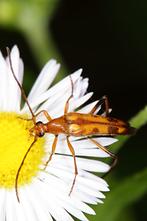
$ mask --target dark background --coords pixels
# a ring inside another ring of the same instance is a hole
[[[110,103],[113,108],[113,115],[124,119],[128,119],[140,110],[147,102],[146,90],[147,78],[147,14],[147,7],[135,1],[95,1],[83,1],[63,0],[52,23],[52,28],[54,37],[69,69],[73,71],[80,67],[84,68],[84,76],[88,76],[90,79],[90,90],[95,91],[95,100],[105,94],[109,96]]]

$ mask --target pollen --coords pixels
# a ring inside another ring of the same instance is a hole
[[[0,187],[10,188],[14,188],[16,176],[19,167],[25,154],[30,146],[34,140],[34,137],[31,135],[29,130],[34,126],[32,120],[27,120],[27,115],[19,115],[15,113],[1,112],[0,115]],[[25,160],[20,173],[18,181],[18,187],[26,184],[31,183],[32,179],[37,176],[40,167],[43,163],[43,159],[45,155],[44,145],[46,140],[43,138],[39,138],[32,147]]]

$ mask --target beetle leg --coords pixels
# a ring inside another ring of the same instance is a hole
[[[106,148],[100,144],[95,140],[91,138],[88,139],[95,144],[98,148],[110,155],[113,159],[113,161],[108,172],[109,172],[113,169],[111,168],[114,168],[117,163],[118,159],[116,155],[111,152]]]
[[[107,96],[103,96],[96,104],[89,113],[90,114],[94,114],[98,107],[104,102],[105,106],[105,116],[107,117],[109,114],[109,106],[108,97]]]
[[[23,117],[19,117],[17,118],[22,119],[28,121],[32,121],[36,123],[36,117],[42,113],[43,113],[47,120],[50,121],[53,119],[51,117],[46,110],[42,110],[40,111],[35,115],[31,118],[27,119],[21,118]]]
[[[44,169],[45,170],[48,164],[51,160],[53,155],[55,152],[57,143],[58,135],[55,135],[54,141],[53,141],[51,153],[48,160],[46,161]]]
[[[73,96],[73,91],[74,87],[72,79],[70,74],[69,78],[70,76],[71,86],[71,94],[67,100],[65,106],[64,111],[64,115],[66,115],[68,111],[69,107],[69,102],[70,100]]]
[[[42,113],[43,113],[45,117],[46,117],[48,121],[51,121],[53,119],[51,117],[46,110],[42,110],[38,112],[35,116],[35,118]]]
[[[74,177],[71,188],[69,193],[69,197],[72,192],[76,181],[77,174],[78,176],[78,171],[77,166],[75,153],[74,149],[69,140],[69,137],[66,137],[67,141],[68,147],[73,157],[74,161]]]

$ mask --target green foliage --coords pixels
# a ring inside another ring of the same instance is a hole
[[[0,3],[0,25],[6,28],[20,31],[25,37],[37,60],[37,61],[42,69],[43,64],[51,58],[54,58],[63,63],[62,58],[56,46],[51,34],[50,27],[50,22],[52,18],[58,4],[59,0],[29,0],[25,1],[13,0],[2,0]],[[64,63],[62,66],[61,73],[60,77],[62,78],[65,72]]]
[[[136,134],[139,129],[140,128],[146,124],[147,124],[147,106],[146,106],[130,120],[130,124],[135,128],[137,129],[136,132]],[[119,142],[116,142],[116,143],[112,145],[112,148],[115,152],[119,150],[125,143],[129,138],[129,136],[118,136],[118,138]]]
[[[118,184],[114,187],[113,188],[110,194],[108,194],[107,199],[106,199],[104,204],[99,206],[96,210],[97,216],[97,220],[104,221],[117,221],[119,220],[119,216],[123,216],[123,209],[130,205],[132,203],[136,201],[142,197],[147,191],[147,169],[144,169],[144,170],[130,177],[123,181],[116,183]],[[95,220],[95,218],[91,218],[90,221]]]

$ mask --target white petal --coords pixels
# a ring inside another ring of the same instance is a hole
[[[86,177],[92,180],[96,180],[95,181],[100,183],[107,187],[109,186],[106,181],[102,178],[95,175],[89,172],[85,171],[84,172],[85,177]]]
[[[99,101],[95,101],[91,103],[87,105],[86,105],[77,111],[79,113],[83,113],[88,114],[93,108],[97,103]]]
[[[92,148],[97,146],[96,145],[88,139],[87,138],[79,139],[78,141],[78,137],[72,137],[71,135],[70,140],[73,146],[74,144],[76,150],[76,147],[84,148],[84,149],[88,148]],[[96,141],[103,146],[108,146],[116,142],[117,140],[116,138],[106,137],[94,137],[95,142]]]
[[[24,212],[26,216],[26,220],[29,221],[38,221],[33,209],[31,202],[31,200],[28,194],[27,189],[28,188],[30,187],[22,187],[24,188],[20,188],[19,193],[19,195],[23,209]]]
[[[0,109],[1,111],[5,111],[7,110],[8,100],[8,92],[9,88],[7,86],[8,79],[7,70],[7,66],[5,61],[3,57],[1,51],[0,53],[0,61],[1,73],[0,77],[1,75],[0,86]]]
[[[17,221],[21,220],[22,221],[27,221],[26,216],[24,212],[24,210],[22,206],[22,201],[20,204],[17,200],[16,193],[14,189],[12,190],[6,190],[6,207],[5,205],[6,209],[6,220],[12,220],[10,219]]]
[[[5,207],[6,203],[6,190],[4,189],[0,189],[0,213],[1,221],[5,221],[5,217],[6,209]]]
[[[53,59],[48,62],[47,63],[43,68],[32,88],[29,94],[28,99],[30,101],[34,99],[34,97],[39,96],[47,90],[53,81],[56,76],[56,74],[57,74],[60,67],[60,65],[56,63],[56,60],[53,60]]]
[[[49,177],[50,175],[47,176],[45,173],[41,175],[44,177],[45,180],[43,181],[48,184],[46,185],[50,185],[51,188],[52,186],[52,192],[54,187],[55,191],[56,189],[55,193],[56,192],[55,194],[60,198],[60,201],[62,201],[62,205],[66,208],[67,203],[69,206],[69,204],[75,208],[77,208],[77,209],[90,214],[94,214],[94,212],[90,207],[78,200],[78,198],[77,198],[72,195],[72,198],[67,195],[67,187],[63,185],[65,184],[63,182],[61,186],[60,187],[61,182],[60,180],[56,178],[51,176],[49,180]]]
[[[104,191],[108,191],[109,190],[107,185],[98,180],[93,180],[87,176],[87,172],[82,170],[79,167],[78,170],[78,177],[76,182],[83,184],[91,189],[103,191],[104,189]],[[64,181],[65,176],[67,176],[67,180],[69,180],[73,179],[74,175],[74,170],[72,168],[63,166],[64,165],[58,165],[60,166],[55,166],[53,169],[54,173],[53,173],[54,175],[57,170],[57,175],[59,171],[64,171],[62,172],[63,174],[58,177],[63,178]],[[99,193],[98,193],[97,197],[101,198],[105,198],[103,194]],[[50,171],[49,169],[48,172]]]
[[[78,157],[76,157],[77,164],[79,168],[87,171],[96,172],[105,172],[109,171],[110,167],[109,165],[103,162],[96,160],[91,160]],[[74,164],[73,163],[73,157],[69,156],[54,155],[52,161],[50,162],[50,166],[53,165],[58,165],[62,164],[60,165],[65,165],[65,166],[73,168]]]
[[[41,106],[38,111],[42,110],[40,109],[44,109],[46,110],[52,115],[51,111],[54,115],[53,117],[55,117],[55,115],[61,115],[64,114],[64,110],[65,106],[67,100],[71,94],[71,88],[65,91],[65,86],[64,88],[60,93],[56,93],[54,97],[48,100],[42,105]],[[74,82],[74,89],[75,87],[73,94],[74,96],[75,97],[70,100],[70,107],[73,102],[72,109],[74,109],[81,105],[85,102],[90,98],[91,94],[87,94],[85,98],[84,95],[85,91],[86,93],[87,85],[87,79],[82,80],[81,76],[78,80]],[[77,86],[77,84],[78,86],[80,81],[80,87]],[[72,108],[69,108],[69,112],[71,109]],[[85,86],[85,82],[86,84],[86,89]],[[84,85],[84,90],[83,88]],[[78,103],[77,101],[78,98]]]
[[[62,208],[62,204],[60,202],[56,196],[55,198],[55,193],[48,185],[44,185],[43,181],[42,183],[41,181],[39,186],[39,181],[37,185],[34,186],[38,188],[38,191],[40,196],[39,196],[42,200],[41,199],[42,203],[43,203],[47,205],[50,213],[55,219],[55,220],[59,221],[63,221],[66,220],[64,221],[72,220],[68,214],[65,210],[66,209]],[[44,189],[44,191],[40,192],[39,191],[40,189]],[[47,197],[48,196],[50,197]]]
[[[84,96],[79,98],[78,100],[76,99],[71,100],[69,107],[69,112],[71,112],[79,107],[83,104],[88,100],[90,99],[93,94],[93,92],[89,92],[91,93],[88,93]]]
[[[76,192],[74,192],[74,196],[81,200],[81,201],[89,204],[96,205],[98,202],[96,197],[95,196],[91,196],[82,192],[78,191]]]
[[[48,174],[44,172],[45,173],[41,173],[40,177],[43,182],[49,186],[52,190],[52,192],[55,188],[55,197],[57,194],[57,196],[61,195],[65,197],[66,196],[69,194],[69,190],[67,188],[67,184],[62,180],[58,178],[57,177],[50,174]],[[93,204],[96,204],[97,202],[97,198],[89,195],[86,192],[86,194],[79,191],[76,191],[74,194],[75,197],[81,201]],[[72,195],[73,197],[73,194]]]
[[[84,78],[84,79],[81,77],[79,77],[79,78],[75,83],[73,86],[73,97],[76,98],[82,97],[86,92],[88,87],[88,78]]]
[[[64,110],[66,102],[68,98],[68,97],[66,98],[60,98],[60,100],[59,101],[55,103],[51,106],[49,106],[53,108],[52,109],[48,111],[51,115],[52,116],[54,117],[52,118],[60,117],[58,116],[64,115]],[[75,111],[73,110],[77,108],[86,102],[92,95],[92,93],[89,93],[84,96],[75,101],[73,100],[75,99],[71,99],[70,103],[69,104],[69,108],[68,112],[70,112]]]
[[[16,221],[21,221],[19,220],[24,221],[28,221],[27,216],[26,218],[25,212],[21,204],[22,203],[18,203],[16,204],[15,202],[16,217],[17,215]]]
[[[71,214],[82,221],[88,221],[88,220],[85,216],[81,211],[76,209],[69,205],[66,205],[66,210]]]
[[[79,174],[76,179],[76,181],[73,192],[76,191],[76,188],[80,189],[80,191],[87,193],[93,196],[99,197],[99,191],[109,191],[108,187],[100,183],[96,183],[97,187],[96,185],[97,190],[89,186],[90,181],[87,180],[89,179],[80,176]],[[74,177],[74,173],[68,172],[60,168],[54,167],[54,168],[50,166],[50,167],[47,168],[47,172],[54,175],[58,176],[61,179],[68,184],[68,194],[70,191],[71,187]],[[87,182],[87,185],[84,183]]]
[[[6,199],[6,220],[8,221],[12,221],[16,220],[17,221],[16,209],[14,204],[13,201],[13,191],[9,190],[11,191],[8,190],[7,190],[6,194],[7,192]]]
[[[53,99],[53,100],[55,99],[56,100],[57,91],[59,94],[57,95],[62,97],[66,91],[71,91],[71,84],[69,76],[68,76],[62,80],[51,88],[39,96],[37,97],[33,97],[33,100],[31,101],[28,99],[29,102],[31,107],[35,110],[38,106],[39,105],[44,102],[48,99]],[[72,78],[73,84],[78,79],[80,75],[82,70],[78,70],[78,71],[72,74]],[[21,112],[26,112],[28,108],[27,108],[26,104]],[[39,108],[43,109],[42,106]]]
[[[74,140],[70,139],[72,140],[71,143],[75,151],[76,156],[80,155],[99,157],[109,157],[109,154],[108,154],[102,150],[101,150],[93,143],[89,140],[88,139],[78,140]],[[56,146],[56,153],[64,154],[69,155],[71,155],[71,153],[68,147],[67,143],[65,139],[60,139],[60,135]],[[102,145],[105,146],[109,145],[117,141],[113,138],[109,138],[105,137],[107,138],[95,138],[96,141]],[[46,147],[46,151],[49,152],[51,151],[51,147],[53,142],[54,136],[47,136]]]
[[[19,87],[12,74],[12,73],[9,62],[9,60],[8,56],[6,60],[7,64],[7,70],[8,80],[7,84],[8,92],[8,96],[7,111],[19,111],[20,109],[20,98],[21,92]],[[23,69],[23,65],[22,60],[21,61],[19,55],[19,51],[17,47],[18,46],[14,46],[11,51],[11,55],[10,53],[12,65],[14,73],[19,82],[21,83],[23,72],[22,74]]]
[[[64,207],[66,208],[67,205],[71,205],[73,208],[77,208],[77,209],[82,211],[83,212],[84,212],[88,214],[93,214],[93,215],[95,214],[94,210],[84,203],[78,200],[75,196],[71,194],[71,195],[70,197],[66,197],[66,201],[64,201]]]
[[[75,155],[78,156],[97,157],[103,157],[101,158],[109,157],[109,154],[108,154],[101,150],[94,148],[96,149],[92,148],[94,149],[90,148],[92,149],[81,149],[77,148],[75,152]],[[67,147],[65,151],[64,149],[64,154],[71,155],[71,153],[69,149]],[[57,149],[56,152],[57,153],[63,154],[61,147],[60,149]]]
[[[50,188],[48,190],[48,185],[44,185],[44,189],[45,187],[46,193],[48,191],[50,197],[50,201],[48,199],[46,199],[49,204],[50,210],[53,217],[58,221],[68,221],[72,220],[70,221],[74,220],[69,216],[67,212],[65,212],[65,209],[75,217],[80,218],[80,220],[86,220],[85,217],[81,211],[77,208],[75,208],[69,204],[66,204],[66,203],[65,199],[62,200],[58,198],[58,194]],[[63,196],[65,195],[61,192],[61,193]],[[50,204],[50,202],[51,200],[52,202],[52,204]],[[64,209],[61,208],[64,207],[66,208]],[[56,205],[55,207],[53,206]],[[59,216],[60,213],[60,218]],[[58,200],[55,200],[56,199]]]
[[[38,190],[36,184],[32,184],[31,188],[26,188],[26,190],[25,191],[28,196],[29,197],[31,206],[34,211],[35,215],[36,216],[38,221],[42,221],[40,220],[47,221],[53,221],[53,220],[49,213],[48,214],[47,205],[45,206],[43,206],[42,202],[41,204],[38,196],[38,195],[35,194],[39,191],[40,191],[39,187]]]

